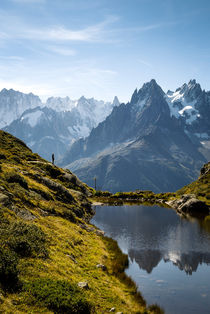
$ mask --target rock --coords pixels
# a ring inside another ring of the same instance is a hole
[[[68,257],[76,264],[77,264],[77,262],[75,258],[71,255],[67,254]]]
[[[176,200],[168,201],[167,204],[178,211],[179,212],[184,214],[195,215],[193,216],[200,215],[208,215],[209,213],[209,208],[205,203],[200,200],[198,200],[194,194],[184,194],[180,199]]]
[[[79,224],[80,227],[85,230],[89,232],[94,232],[95,230],[95,228],[93,227],[89,227],[88,225],[84,224]]]
[[[7,205],[9,201],[9,197],[6,195],[2,193],[0,193],[0,203],[4,205]]]
[[[101,264],[97,264],[96,267],[99,268],[100,268],[104,271],[108,270],[107,269],[107,267],[105,265]]]
[[[78,287],[80,287],[80,288],[88,290],[89,288],[89,286],[87,282],[80,282],[78,283]]]
[[[114,307],[110,309],[109,312],[115,312],[115,308]]]
[[[33,215],[30,211],[23,208],[24,209],[21,209],[15,206],[12,206],[11,209],[12,210],[21,218],[28,221],[31,221],[37,218],[35,215]]]
[[[4,297],[2,293],[0,293],[0,303],[1,305],[4,301]]]
[[[101,230],[95,230],[96,235],[100,236],[104,236],[105,232]]]
[[[195,198],[190,198],[192,199],[188,199],[183,205],[179,206],[179,210],[184,213],[191,214],[189,215],[201,214],[208,215],[209,213],[209,209],[207,205],[203,202]]]
[[[118,312],[115,314],[123,314],[123,312]]]
[[[46,185],[46,186],[52,190],[57,192],[57,196],[58,200],[60,200],[66,203],[72,202],[75,201],[73,196],[71,194],[62,184],[55,182],[52,180],[44,177],[40,177],[41,184],[42,183]]]

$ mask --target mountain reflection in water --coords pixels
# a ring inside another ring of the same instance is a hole
[[[188,314],[209,314],[210,304],[210,232],[203,228],[201,223],[197,219],[186,220],[177,215],[175,211],[171,209],[161,208],[157,206],[122,206],[118,207],[114,206],[96,207],[96,213],[91,222],[101,229],[105,231],[106,235],[111,237],[116,240],[123,251],[129,255],[130,263],[126,273],[134,279],[141,292],[149,304],[157,303],[164,308],[166,314],[175,314],[179,313]]]
[[[196,252],[192,251],[187,253],[175,252],[162,252],[158,250],[141,250],[129,249],[128,254],[132,262],[134,261],[138,264],[140,268],[144,270],[148,273],[151,273],[153,269],[157,266],[162,259],[166,262],[171,262],[181,270],[184,270],[187,274],[192,275],[192,272],[196,272],[198,265],[203,263],[210,264],[210,253],[206,253]]]

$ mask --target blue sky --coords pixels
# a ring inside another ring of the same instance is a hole
[[[73,100],[83,95],[111,101],[116,94],[121,101],[128,101],[135,88],[140,88],[143,83],[155,78],[164,90],[175,89],[192,78],[196,79],[204,89],[210,90],[210,0],[205,0],[41,0],[0,0],[0,88],[11,88],[25,92],[32,92],[44,99],[49,96],[70,96]]]

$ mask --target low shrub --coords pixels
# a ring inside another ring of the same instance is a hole
[[[55,178],[56,178],[62,174],[61,170],[55,166],[50,164],[45,164],[47,165],[44,165],[45,170],[50,177]]]
[[[32,282],[25,284],[25,290],[29,292],[35,299],[39,304],[45,306],[56,313],[75,313],[86,314],[91,313],[91,304],[86,300],[84,295],[82,291],[75,285],[67,281],[63,280],[54,280],[46,278],[42,278]]]
[[[18,271],[17,267],[18,263],[18,259],[17,255],[8,248],[6,247],[0,247],[0,282],[3,288],[7,290],[14,290],[17,288],[18,284]]]
[[[9,183],[17,183],[25,189],[28,189],[28,185],[25,179],[20,175],[14,172],[10,172],[6,174],[6,181]]]
[[[152,304],[154,305],[150,305],[148,308],[148,310],[155,314],[164,314],[164,310],[156,304]]]
[[[15,223],[11,225],[7,232],[9,237],[8,240],[8,244],[10,248],[16,252],[19,256],[23,257],[27,257],[31,256],[34,257],[38,255],[41,257],[47,257],[48,253],[46,247],[46,238],[44,233],[39,227],[34,224],[28,224],[21,222],[17,223]]]
[[[6,156],[4,154],[0,153],[0,160],[5,160],[6,158]]]
[[[73,213],[71,209],[63,209],[61,215],[62,217],[74,223],[76,223],[77,220],[75,214]]]
[[[99,191],[101,190],[95,192],[95,196],[102,196],[107,197],[112,195],[112,193],[108,191]]]

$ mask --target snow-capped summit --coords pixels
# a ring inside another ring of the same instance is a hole
[[[190,80],[188,84],[183,84],[183,86],[177,89],[176,92],[177,92],[181,95],[183,95],[188,102],[195,100],[202,92],[202,90],[200,86],[200,84],[196,83],[196,80],[194,79],[192,80]]]
[[[38,153],[45,158],[49,159],[53,150],[57,158],[61,156],[72,143],[80,138],[87,137],[93,129],[109,115],[114,107],[119,105],[119,101],[116,96],[113,102],[98,101],[93,98],[88,99],[83,96],[78,100],[72,100],[68,97],[52,97],[48,98],[46,104],[41,103],[40,99],[32,94],[26,95],[13,90],[7,91],[5,88],[0,94],[0,127],[4,127],[4,129],[23,140],[33,151]]]
[[[0,93],[0,128],[2,128],[9,124],[14,120],[20,117],[21,115],[25,110],[34,108],[38,106],[42,106],[42,104],[40,98],[31,93],[27,94],[22,93],[18,91],[16,91],[12,89],[8,90],[4,88]]]
[[[167,92],[167,96],[166,99],[169,105],[171,116],[175,116],[176,118],[180,118],[180,117],[184,118],[187,124],[190,124],[198,118],[200,117],[199,111],[197,110],[197,106],[196,106],[199,100],[200,95],[202,94],[202,90],[200,86],[200,84],[196,83],[196,82],[195,78],[194,80],[190,80],[188,84],[185,83],[174,92],[170,91]]]
[[[165,97],[170,109],[170,115],[182,121],[186,133],[190,136],[195,136],[200,142],[203,146],[210,145],[205,141],[209,141],[210,137],[210,101],[209,92],[205,92],[205,90],[202,90],[200,84],[197,83],[195,79],[190,80],[188,84],[184,84],[174,92],[168,91]]]
[[[67,96],[65,97],[51,97],[47,99],[45,106],[54,110],[58,112],[65,111],[70,111],[77,105],[77,101],[76,100],[72,100]]]
[[[114,106],[119,106],[119,101],[117,97],[115,97],[113,102],[106,102],[101,100],[99,101],[93,98],[88,98],[82,96],[77,100],[72,100],[68,97],[51,97],[47,99],[45,106],[59,112],[65,111],[72,112],[72,114],[80,117],[81,121],[81,128],[84,123],[88,124],[88,128],[91,129],[106,118],[106,116],[110,114]],[[86,136],[90,133],[85,132],[84,134],[81,134],[81,136]]]

